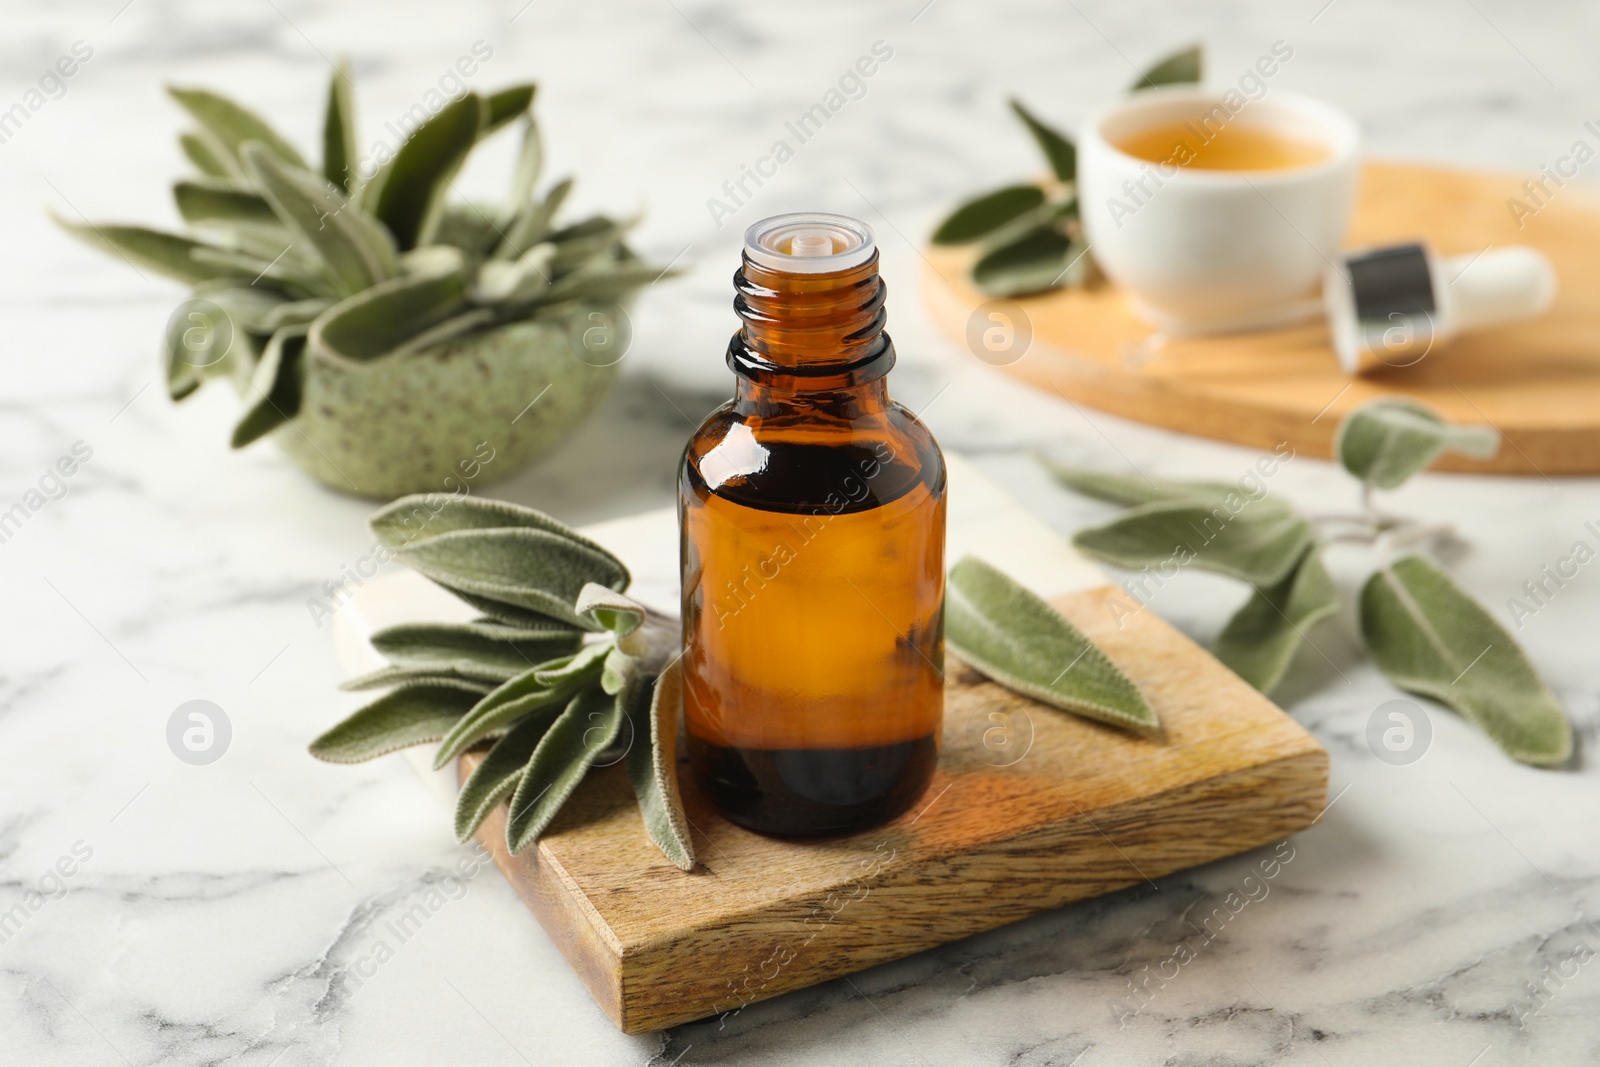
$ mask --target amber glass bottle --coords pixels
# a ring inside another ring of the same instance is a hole
[[[737,379],[736,397],[706,419],[687,446],[680,482],[683,581],[684,705],[689,754],[697,785],[731,820],[763,833],[798,836],[847,833],[886,821],[908,808],[924,789],[936,764],[943,705],[944,463],[932,436],[911,412],[888,398],[885,376],[896,358],[885,325],[885,290],[870,229],[842,215],[806,214],[770,218],[747,231],[742,267],[735,275],[735,309],[743,321],[726,354]]]

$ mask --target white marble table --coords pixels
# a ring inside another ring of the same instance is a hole
[[[224,445],[237,403],[219,387],[176,409],[155,382],[154,341],[179,293],[67,241],[39,210],[166,222],[179,116],[158,88],[165,79],[235,91],[309,144],[332,54],[352,54],[365,137],[374,137],[478,40],[494,49],[476,85],[537,76],[555,170],[578,172],[580,204],[647,208],[642,245],[695,270],[644,300],[625,380],[603,412],[564,451],[495,490],[581,524],[665,503],[688,424],[729,391],[722,359],[739,230],[760,215],[806,206],[858,213],[879,230],[902,364],[894,388],[926,414],[947,449],[964,452],[1062,533],[1105,512],[1052,486],[1028,457],[1030,448],[1176,476],[1232,477],[1253,459],[1246,451],[1156,432],[1026,392],[958,354],[918,316],[915,243],[958,195],[1038,166],[1002,103],[1011,90],[1068,126],[1165,48],[1202,38],[1223,81],[1281,38],[1296,49],[1277,82],[1348,106],[1381,154],[1530,169],[1568,152],[1600,105],[1596,4],[1511,5],[1504,0],[1189,5],[1088,2],[1051,6],[945,0],[793,6],[642,0],[619,7],[535,0],[321,4],[295,0],[80,0],[7,9],[0,111],[21,99],[42,71],[82,40],[94,54],[0,149],[4,235],[5,390],[0,428],[0,510],[10,508],[79,440],[93,455],[0,550],[0,924],[0,1062],[10,1064],[839,1064],[1580,1064],[1600,1050],[1600,962],[1575,963],[1600,949],[1600,792],[1592,759],[1600,678],[1593,641],[1600,577],[1585,570],[1519,633],[1579,728],[1577,769],[1546,773],[1515,766],[1451,714],[1435,709],[1431,750],[1410,767],[1380,763],[1364,740],[1370,714],[1395,693],[1361,660],[1350,613],[1321,630],[1281,698],[1332,752],[1336,803],[1269,887],[1181,967],[1170,962],[1191,921],[1241,885],[1260,856],[1217,863],[746,1010],[734,1020],[630,1039],[613,1032],[500,877],[474,870],[421,783],[398,758],[353,769],[315,764],[303,744],[357,700],[334,691],[340,669],[305,602],[369,547],[364,504],[319,490],[265,444],[235,455]],[[1473,542],[1457,573],[1495,609],[1600,517],[1595,481],[1427,476],[1395,505],[1458,525]],[[707,204],[878,40],[894,54],[845,108],[719,229]],[[224,708],[233,739],[218,763],[191,767],[168,750],[167,719],[192,698]],[[1216,632],[1237,590],[1189,575],[1154,606],[1200,640]],[[1297,458],[1274,481],[1288,497],[1344,503],[1351,490],[1328,464]],[[494,192],[510,165],[507,144],[463,178],[471,190]],[[445,902],[402,942],[387,924],[432,892]],[[1359,560],[1336,554],[1337,577],[1355,582]],[[1135,1013],[1131,982],[1154,991]],[[1540,981],[1543,1009],[1523,1016]]]

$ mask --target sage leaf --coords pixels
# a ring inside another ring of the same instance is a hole
[[[945,625],[947,645],[963,660],[998,683],[1047,704],[1112,725],[1142,731],[1159,729],[1157,714],[1134,684],[1083,634],[1050,605],[994,567],[974,557],[964,557],[950,572],[945,603]]]
[[[1017,98],[1012,98],[1009,103],[1013,111],[1024,124],[1046,157],[1056,178],[1062,182],[1074,182],[1076,169],[1076,148],[1072,141],[1063,134],[1038,119]]]
[[[453,341],[474,331],[495,324],[498,320],[497,312],[488,308],[477,308],[453,316],[424,329],[391,350],[389,356],[403,356]]]
[[[190,254],[193,261],[205,269],[215,271],[215,279],[235,285],[251,285],[264,291],[277,291],[286,299],[311,298],[330,289],[331,284],[325,275],[301,269],[292,253],[272,262],[272,255],[259,255],[254,248],[244,251],[201,244],[192,249]],[[235,230],[234,237],[239,237],[243,231]]]
[[[394,246],[385,232],[348,200],[320,178],[307,171],[284,163],[256,141],[245,145],[240,158],[279,218],[289,230],[318,252],[342,296],[357,294],[398,274],[398,262]]]
[[[626,756],[628,773],[648,837],[675,866],[686,871],[695,867],[695,857],[687,820],[683,810],[677,775],[676,747],[681,699],[681,671],[676,661],[657,679],[643,673],[632,674],[616,697],[619,708],[630,719],[633,740]]]
[[[1186,500],[1221,502],[1231,493],[1240,493],[1239,486],[1227,483],[1187,481],[1147,477],[1140,474],[1123,474],[1062,464],[1040,456],[1040,461],[1057,481],[1078,492],[1105,501],[1127,505]]]
[[[606,549],[550,516],[535,509],[505,501],[434,493],[403,497],[381,508],[369,518],[369,527],[377,539],[392,550],[401,549],[421,537],[435,536],[456,531],[516,528],[544,531],[598,553],[608,562],[613,580],[599,582],[609,588],[622,590],[628,583],[628,572],[622,563]]]
[[[573,179],[565,178],[555,184],[540,203],[522,208],[491,254],[496,259],[514,259],[524,255],[536,245],[546,240],[551,232],[551,223],[573,187]]]
[[[1443,451],[1452,450],[1484,460],[1498,452],[1499,434],[1490,426],[1452,426],[1425,405],[1400,397],[1383,397],[1356,408],[1342,420],[1335,434],[1334,450],[1344,468],[1376,489],[1393,489],[1430,465]]]
[[[507,836],[509,850],[515,855],[537,840],[557,814],[598,756],[612,744],[619,730],[622,716],[617,702],[595,687],[579,693],[541,739],[511,800]]]
[[[1042,225],[1030,230],[1014,240],[982,255],[974,264],[971,273],[974,281],[986,294],[1004,297],[1025,295],[1047,290],[1063,283],[1077,258],[1080,264],[1085,257],[1081,247],[1051,225]]]
[[[51,217],[59,226],[84,242],[119,255],[136,268],[143,267],[192,286],[219,279],[237,278],[241,272],[205,263],[194,258],[194,251],[210,247],[190,238],[138,226],[81,224],[70,222],[51,212]]]
[[[354,362],[367,362],[387,356],[412,340],[416,335],[436,325],[465,308],[465,265],[458,250],[442,248],[432,250],[451,254],[454,258],[432,257],[427,271],[391,279],[345,299],[318,319],[313,325],[312,343],[317,349]]]
[[[456,665],[416,667],[391,665],[345,680],[338,688],[347,691],[357,691],[391,687],[405,683],[439,681],[451,683],[462,682],[471,684],[477,692],[486,695],[516,673],[470,663]]]
[[[1363,588],[1359,605],[1362,634],[1375,664],[1397,687],[1443,702],[1479,727],[1513,759],[1540,767],[1566,764],[1572,753],[1572,729],[1557,700],[1539,676],[1514,638],[1446,573],[1426,557],[1411,554],[1374,573]]]
[[[208,223],[247,224],[277,226],[280,220],[265,199],[256,193],[240,189],[227,182],[183,180],[174,184],[173,191],[175,203],[181,217],[191,225],[202,226]]]
[[[261,331],[270,333],[287,326],[308,325],[324,311],[333,306],[333,301],[326,298],[312,298],[302,300],[279,302],[260,319]]]
[[[525,114],[532,105],[536,91],[536,84],[526,83],[509,87],[490,94],[486,99],[486,115],[479,137],[486,137]]]
[[[610,643],[603,642],[586,645],[573,654],[536,667],[533,672],[534,681],[540,685],[553,688],[577,686],[595,680],[600,676],[604,662],[612,647]]]
[[[225,153],[205,136],[197,133],[187,132],[179,136],[180,147],[184,154],[202,175],[218,179],[237,179],[242,173],[232,160],[225,161]]]
[[[252,111],[221,95],[207,90],[169,87],[168,94],[190,113],[219,146],[237,160],[243,161],[242,147],[252,141],[260,143],[277,158],[292,166],[304,169],[307,165],[298,152],[267,123]]]
[[[1254,505],[1240,492],[1240,508],[1232,509],[1222,502],[1212,506],[1183,500],[1154,502],[1129,509],[1101,526],[1082,529],[1073,538],[1073,544],[1089,556],[1129,570],[1194,566],[1263,586],[1276,585],[1291,571],[1312,539],[1312,529],[1305,521],[1269,499]]]
[[[477,93],[467,93],[422,122],[379,170],[363,194],[363,204],[390,230],[399,249],[407,250],[431,243],[448,189],[478,137],[484,105]]]
[[[439,583],[447,591],[478,611],[490,620],[508,625],[536,629],[542,629],[552,627],[570,629],[575,625],[566,619],[505,603],[464,590]]]
[[[1036,185],[1015,185],[996,190],[965,202],[941,223],[932,236],[932,243],[936,245],[959,245],[969,243],[990,234],[1001,226],[1039,207],[1045,200],[1045,192]]]
[[[546,686],[537,679],[537,671],[548,663],[525,671],[500,685],[477,702],[443,739],[435,760],[436,769],[444,766],[475,743],[528,713],[551,705],[564,706],[579,688],[593,679],[581,676],[574,685]]]
[[[577,268],[589,261],[615,252],[628,231],[639,222],[637,218],[614,220],[604,216],[595,216],[549,234],[548,240],[558,247],[551,261],[552,270],[558,275]]]
[[[380,630],[370,637],[373,647],[395,665],[413,669],[438,668],[463,672],[469,668],[483,672],[505,672],[497,681],[505,681],[538,665],[570,653],[576,649],[582,638],[581,632],[573,630],[530,631],[494,623],[475,622],[471,623],[405,623]]]
[[[1321,560],[1318,546],[1309,547],[1289,575],[1275,585],[1254,587],[1248,600],[1232,617],[1211,648],[1214,656],[1259,691],[1269,695],[1282,681],[1306,634],[1315,624],[1338,612],[1339,596]]]
[[[322,135],[323,157],[322,176],[341,193],[348,195],[355,183],[359,153],[354,124],[354,108],[348,62],[342,57],[335,66],[330,81]]]
[[[1198,44],[1165,57],[1143,73],[1130,89],[1135,91],[1167,85],[1199,83],[1203,78],[1203,51]]]
[[[304,362],[308,328],[304,325],[283,327],[273,334],[253,371],[245,409],[232,434],[231,447],[241,448],[266,435],[298,414],[302,402],[305,376]]]
[[[463,784],[457,799],[454,828],[457,840],[463,843],[469,840],[494,807],[514,792],[535,749],[563,707],[553,706],[544,714],[531,714],[513,727],[497,741]]]
[[[525,128],[509,194],[505,203],[498,215],[497,226],[501,228],[511,225],[518,213],[531,205],[535,187],[542,170],[544,155],[539,123],[530,116]]]
[[[595,625],[574,612],[572,605],[586,581],[621,589],[627,583],[627,573],[608,556],[560,535],[542,530],[512,528],[483,530],[457,530],[421,538],[396,551],[397,559],[451,590],[462,590],[588,628]]]
[[[314,740],[310,746],[311,755],[328,762],[353,763],[372,759],[406,747],[440,740],[480,696],[478,689],[468,683],[439,681],[402,685],[362,708]]]
[[[619,642],[639,629],[647,615],[647,609],[643,605],[615,589],[592,582],[585,585],[580,591],[573,607],[576,613],[589,619],[603,629],[612,632]]]

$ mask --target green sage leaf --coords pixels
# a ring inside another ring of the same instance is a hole
[[[525,128],[509,194],[498,215],[497,226],[501,228],[511,225],[518,213],[531,206],[534,190],[542,170],[544,154],[539,124],[530,116]]]
[[[932,243],[936,245],[959,245],[969,243],[990,234],[1001,226],[1039,207],[1045,200],[1044,190],[1034,185],[1015,185],[996,190],[965,202],[941,223],[932,236]]]
[[[579,693],[541,739],[510,802],[507,839],[509,849],[514,855],[535,842],[550,824],[599,755],[611,745],[617,735],[622,717],[618,703],[595,687]]]
[[[1234,614],[1212,647],[1213,655],[1261,693],[1269,694],[1281,683],[1307,632],[1317,623],[1337,613],[1339,605],[1338,593],[1320,558],[1320,549],[1312,544],[1288,576],[1275,585],[1254,587],[1248,601]]]
[[[616,573],[622,576],[622,586],[606,581],[599,583],[613,589],[626,588],[627,572],[622,563],[601,546],[550,516],[535,509],[505,501],[436,493],[405,496],[380,509],[369,518],[369,527],[377,539],[391,549],[398,550],[421,538],[462,530],[482,530],[518,528],[552,533],[604,556]]]
[[[236,180],[242,173],[232,159],[225,160],[225,152],[206,136],[188,131],[179,136],[180,149],[201,174],[211,178]]]
[[[1076,174],[1076,149],[1074,143],[1066,136],[1038,119],[1017,98],[1012,98],[1009,103],[1013,111],[1025,125],[1047,159],[1056,178],[1063,182],[1074,182]]]
[[[1375,664],[1397,687],[1443,702],[1479,727],[1513,759],[1540,767],[1566,764],[1572,753],[1572,729],[1561,707],[1512,636],[1430,559],[1412,554],[1374,573],[1362,590],[1360,605],[1361,632]]]
[[[1386,397],[1366,403],[1349,413],[1341,422],[1335,434],[1334,450],[1344,468],[1376,489],[1393,489],[1430,465],[1444,451],[1451,450],[1484,460],[1498,452],[1499,434],[1490,426],[1456,426],[1448,423],[1425,405],[1399,397]]]
[[[1135,505],[1161,501],[1190,500],[1212,502],[1224,500],[1230,493],[1241,493],[1239,486],[1226,483],[1187,481],[1147,477],[1137,473],[1128,474],[1078,467],[1059,463],[1044,457],[1039,457],[1040,461],[1057,481],[1078,492],[1105,501],[1127,505]]]
[[[525,255],[537,245],[550,239],[553,221],[573,186],[573,179],[567,178],[556,183],[539,203],[525,206],[517,214],[492,253],[494,259],[514,259]]]
[[[973,281],[988,295],[1005,297],[1025,295],[1047,290],[1067,283],[1069,273],[1087,258],[1080,244],[1072,241],[1052,225],[1041,225],[1030,230],[1014,240],[982,255],[972,267]]]
[[[468,683],[439,681],[402,685],[365,706],[313,741],[310,746],[311,755],[328,762],[345,763],[362,762],[403,748],[440,740],[480,696],[478,689]]]
[[[648,613],[643,605],[622,593],[603,585],[589,583],[582,588],[573,608],[579,615],[587,617],[603,629],[612,632],[619,641],[628,637],[640,628]]]
[[[472,684],[481,694],[486,695],[498,685],[512,677],[514,673],[488,666],[465,662],[459,664],[416,667],[391,665],[343,681],[338,688],[347,691],[358,691],[391,687],[401,684],[417,682],[462,682]]]
[[[348,195],[355,183],[359,152],[355,134],[353,94],[348,63],[342,56],[331,76],[325,113],[322,141],[323,153],[322,176],[342,194]]]
[[[695,855],[678,785],[676,750],[681,694],[681,672],[676,662],[658,679],[642,673],[630,676],[616,698],[619,711],[627,716],[632,726],[632,743],[626,755],[628,773],[649,838],[674,865],[686,872],[695,866]]]
[[[495,623],[475,622],[471,623],[406,623],[379,630],[370,637],[373,647],[395,665],[415,669],[437,668],[465,673],[468,669],[502,674],[497,681],[505,681],[534,667],[575,651],[582,639],[582,632],[575,630],[532,631]]]
[[[1201,46],[1195,45],[1165,57],[1143,73],[1130,89],[1134,91],[1166,85],[1199,83],[1203,78],[1203,52]]]
[[[233,432],[231,447],[241,448],[264,436],[298,414],[302,401],[305,375],[304,362],[308,327],[300,325],[281,328],[272,336],[253,372],[245,410]]]
[[[465,264],[458,249],[440,247],[430,250],[448,255],[430,257],[427,271],[393,278],[345,299],[316,320],[312,328],[312,343],[317,349],[354,362],[366,362],[388,356],[424,332],[445,321],[465,308]]]
[[[207,90],[169,87],[167,92],[209,133],[216,143],[236,160],[243,161],[243,146],[252,141],[260,143],[278,159],[294,167],[304,169],[307,165],[298,152],[267,123],[252,111],[227,98]]]
[[[173,191],[175,203],[181,217],[191,225],[200,226],[210,223],[242,224],[277,226],[280,220],[265,199],[256,193],[241,189],[228,182],[183,180],[174,184]]]
[[[541,665],[533,670],[533,679],[539,685],[552,688],[575,687],[599,678],[605,661],[612,647],[607,641],[584,646],[570,655]]]
[[[1072,543],[1091,557],[1134,571],[1147,566],[1163,569],[1191,566],[1220,573],[1261,586],[1276,585],[1289,573],[1313,538],[1310,525],[1271,499],[1252,503],[1240,492],[1241,507],[1231,510],[1224,502],[1211,506],[1184,501],[1153,502],[1130,509],[1103,525],[1079,530]]]
[[[423,537],[396,551],[397,559],[451,590],[462,590],[588,628],[594,625],[574,612],[572,605],[585,583],[591,581],[613,588],[626,587],[628,573],[609,556],[563,536],[543,530],[510,528],[482,530],[457,530]]]
[[[264,147],[251,143],[241,150],[245,166],[284,225],[317,251],[342,295],[357,294],[395,276],[399,269],[395,249],[387,234],[357,207],[319,177],[303,169],[289,166]]]
[[[486,99],[486,116],[479,137],[486,137],[527,113],[535,98],[536,86],[533,82],[509,87],[490,94]]]
[[[243,272],[205,263],[195,258],[193,252],[211,247],[189,238],[138,226],[81,224],[70,222],[51,212],[51,217],[56,224],[82,241],[122,257],[137,269],[143,267],[192,286],[213,280],[238,278]]]
[[[477,139],[484,112],[483,99],[474,93],[466,93],[421,123],[373,178],[363,194],[362,203],[387,226],[400,250],[407,250],[431,243],[450,185]]]
[[[537,746],[563,708],[557,705],[528,716],[514,726],[494,744],[483,760],[463,784],[457,799],[454,830],[458,841],[466,843],[495,807],[515,791]]]
[[[1144,732],[1159,728],[1158,715],[1133,683],[1083,634],[1050,605],[994,567],[974,557],[964,557],[950,572],[945,603],[946,639],[951,650],[977,670],[1006,687],[1053,706],[1110,724]]]
[[[436,756],[435,768],[441,768],[472,745],[525,714],[551,705],[562,706],[581,688],[592,684],[596,672],[574,672],[558,684],[548,685],[540,679],[542,672],[555,669],[570,662],[570,654],[541,663],[524,671],[500,685],[481,699],[463,718],[444,740]]]

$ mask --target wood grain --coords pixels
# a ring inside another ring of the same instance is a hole
[[[940,767],[926,794],[912,810],[887,826],[851,837],[801,844],[762,837],[723,821],[687,783],[685,803],[701,865],[687,874],[671,866],[648,842],[622,766],[591,774],[535,849],[513,858],[504,853],[505,808],[486,821],[477,835],[614,1023],[628,1033],[644,1032],[728,1011],[1064,905],[1277,840],[1317,820],[1326,802],[1328,755],[1303,729],[1202,650],[1147,610],[1116,623],[1107,604],[1119,591],[1102,586],[1053,601],[1144,690],[1165,724],[1161,737],[1139,738],[1044,707],[985,681],[952,659],[947,670],[946,718]],[[457,768],[463,779],[481,756],[469,753]]]
[[[1035,331],[1031,349],[1004,371],[1065,398],[1138,421],[1263,449],[1285,441],[1304,454],[1328,458],[1338,419],[1355,406],[1382,395],[1416,397],[1455,423],[1493,424],[1507,440],[1496,457],[1482,461],[1448,453],[1438,469],[1519,474],[1600,473],[1600,289],[1595,249],[1600,246],[1600,194],[1569,183],[1520,227],[1506,203],[1513,197],[1531,205],[1521,187],[1527,176],[1373,162],[1366,166],[1349,240],[1350,247],[1427,238],[1442,255],[1474,254],[1486,248],[1526,243],[1543,251],[1556,267],[1561,291],[1546,317],[1458,338],[1412,365],[1351,379],[1341,372],[1322,323],[1240,336],[1176,339],[1150,354],[1140,346],[1153,330],[1135,317],[1115,287],[1060,292],[1019,300]],[[967,279],[968,249],[929,251],[921,281],[926,308],[946,333],[965,349],[969,319],[987,299]]]

